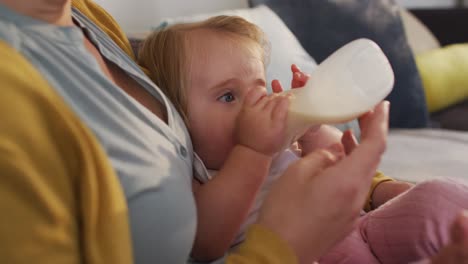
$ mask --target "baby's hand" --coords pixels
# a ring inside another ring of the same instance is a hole
[[[236,138],[238,143],[266,155],[273,155],[287,146],[291,139],[287,139],[287,117],[289,105],[289,100],[286,95],[271,94],[267,96],[264,91],[257,89],[252,89],[247,95],[242,109],[237,119],[236,128]]]
[[[310,75],[305,73],[301,71],[297,65],[293,64],[291,65],[292,79],[291,84],[291,88],[300,88],[304,86],[310,78]],[[273,92],[275,93],[279,93],[283,91],[284,90],[282,87],[281,83],[277,79],[273,80],[271,84]]]
[[[297,65],[293,64],[291,65],[291,69],[293,76],[291,84],[292,89],[293,88],[299,88],[305,86],[310,77],[310,75],[305,73],[301,71]]]
[[[306,154],[316,149],[316,147],[320,142],[316,141],[317,130],[319,132],[321,125],[314,125],[308,129],[304,135],[299,138],[299,149],[301,150],[301,154]],[[297,65],[293,64],[291,66],[292,77],[291,86],[292,89],[296,88],[300,88],[304,86],[310,78],[310,75],[305,73],[301,71]],[[279,80],[274,79],[271,84],[274,93],[280,93],[284,90]],[[324,146],[324,144],[320,145],[320,147],[327,146],[332,143],[339,142],[339,136],[337,142],[331,142],[327,141]]]
[[[302,155],[304,156],[318,149],[325,148],[329,146],[334,144],[339,143],[342,137],[342,132],[338,129],[332,126],[326,125],[317,125],[313,126],[301,136],[298,140],[299,145],[302,151]]]

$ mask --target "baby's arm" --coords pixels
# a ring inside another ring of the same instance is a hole
[[[229,156],[222,168],[213,179],[206,183],[199,185],[194,194],[196,199],[198,220],[196,237],[192,253],[192,257],[199,261],[208,261],[221,257],[229,248],[246,217],[257,193],[267,174],[272,160],[271,156],[261,154],[241,145],[236,145]]]
[[[414,186],[414,184],[408,182],[393,180],[387,180],[389,181],[384,181],[376,186],[372,193],[371,206],[373,206],[369,209],[375,209],[382,205],[391,199],[406,191]]]
[[[286,124],[288,101],[284,96],[264,96],[255,102],[246,102],[237,122],[236,136],[237,142],[214,179],[202,185],[195,184],[194,192],[197,205],[198,222],[196,238],[192,252],[192,257],[200,261],[207,261],[221,257],[229,248],[242,223],[244,222],[259,189],[269,171],[273,155],[286,145]],[[249,93],[248,98],[254,98],[257,96]]]

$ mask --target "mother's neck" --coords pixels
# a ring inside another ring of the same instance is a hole
[[[17,12],[24,15],[56,25],[61,26],[69,26],[73,25],[71,13],[71,0],[5,0],[0,0],[0,3]]]

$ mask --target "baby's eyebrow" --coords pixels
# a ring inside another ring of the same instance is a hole
[[[234,78],[230,78],[232,79],[228,79],[221,82],[211,87],[210,90],[213,90],[221,88],[226,86],[232,83],[235,83],[236,79]]]

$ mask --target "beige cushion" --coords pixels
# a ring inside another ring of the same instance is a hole
[[[440,47],[440,43],[425,25],[420,21],[412,14],[408,11],[405,8],[401,7],[400,12],[404,27],[407,39],[410,47],[415,55],[423,53]]]

